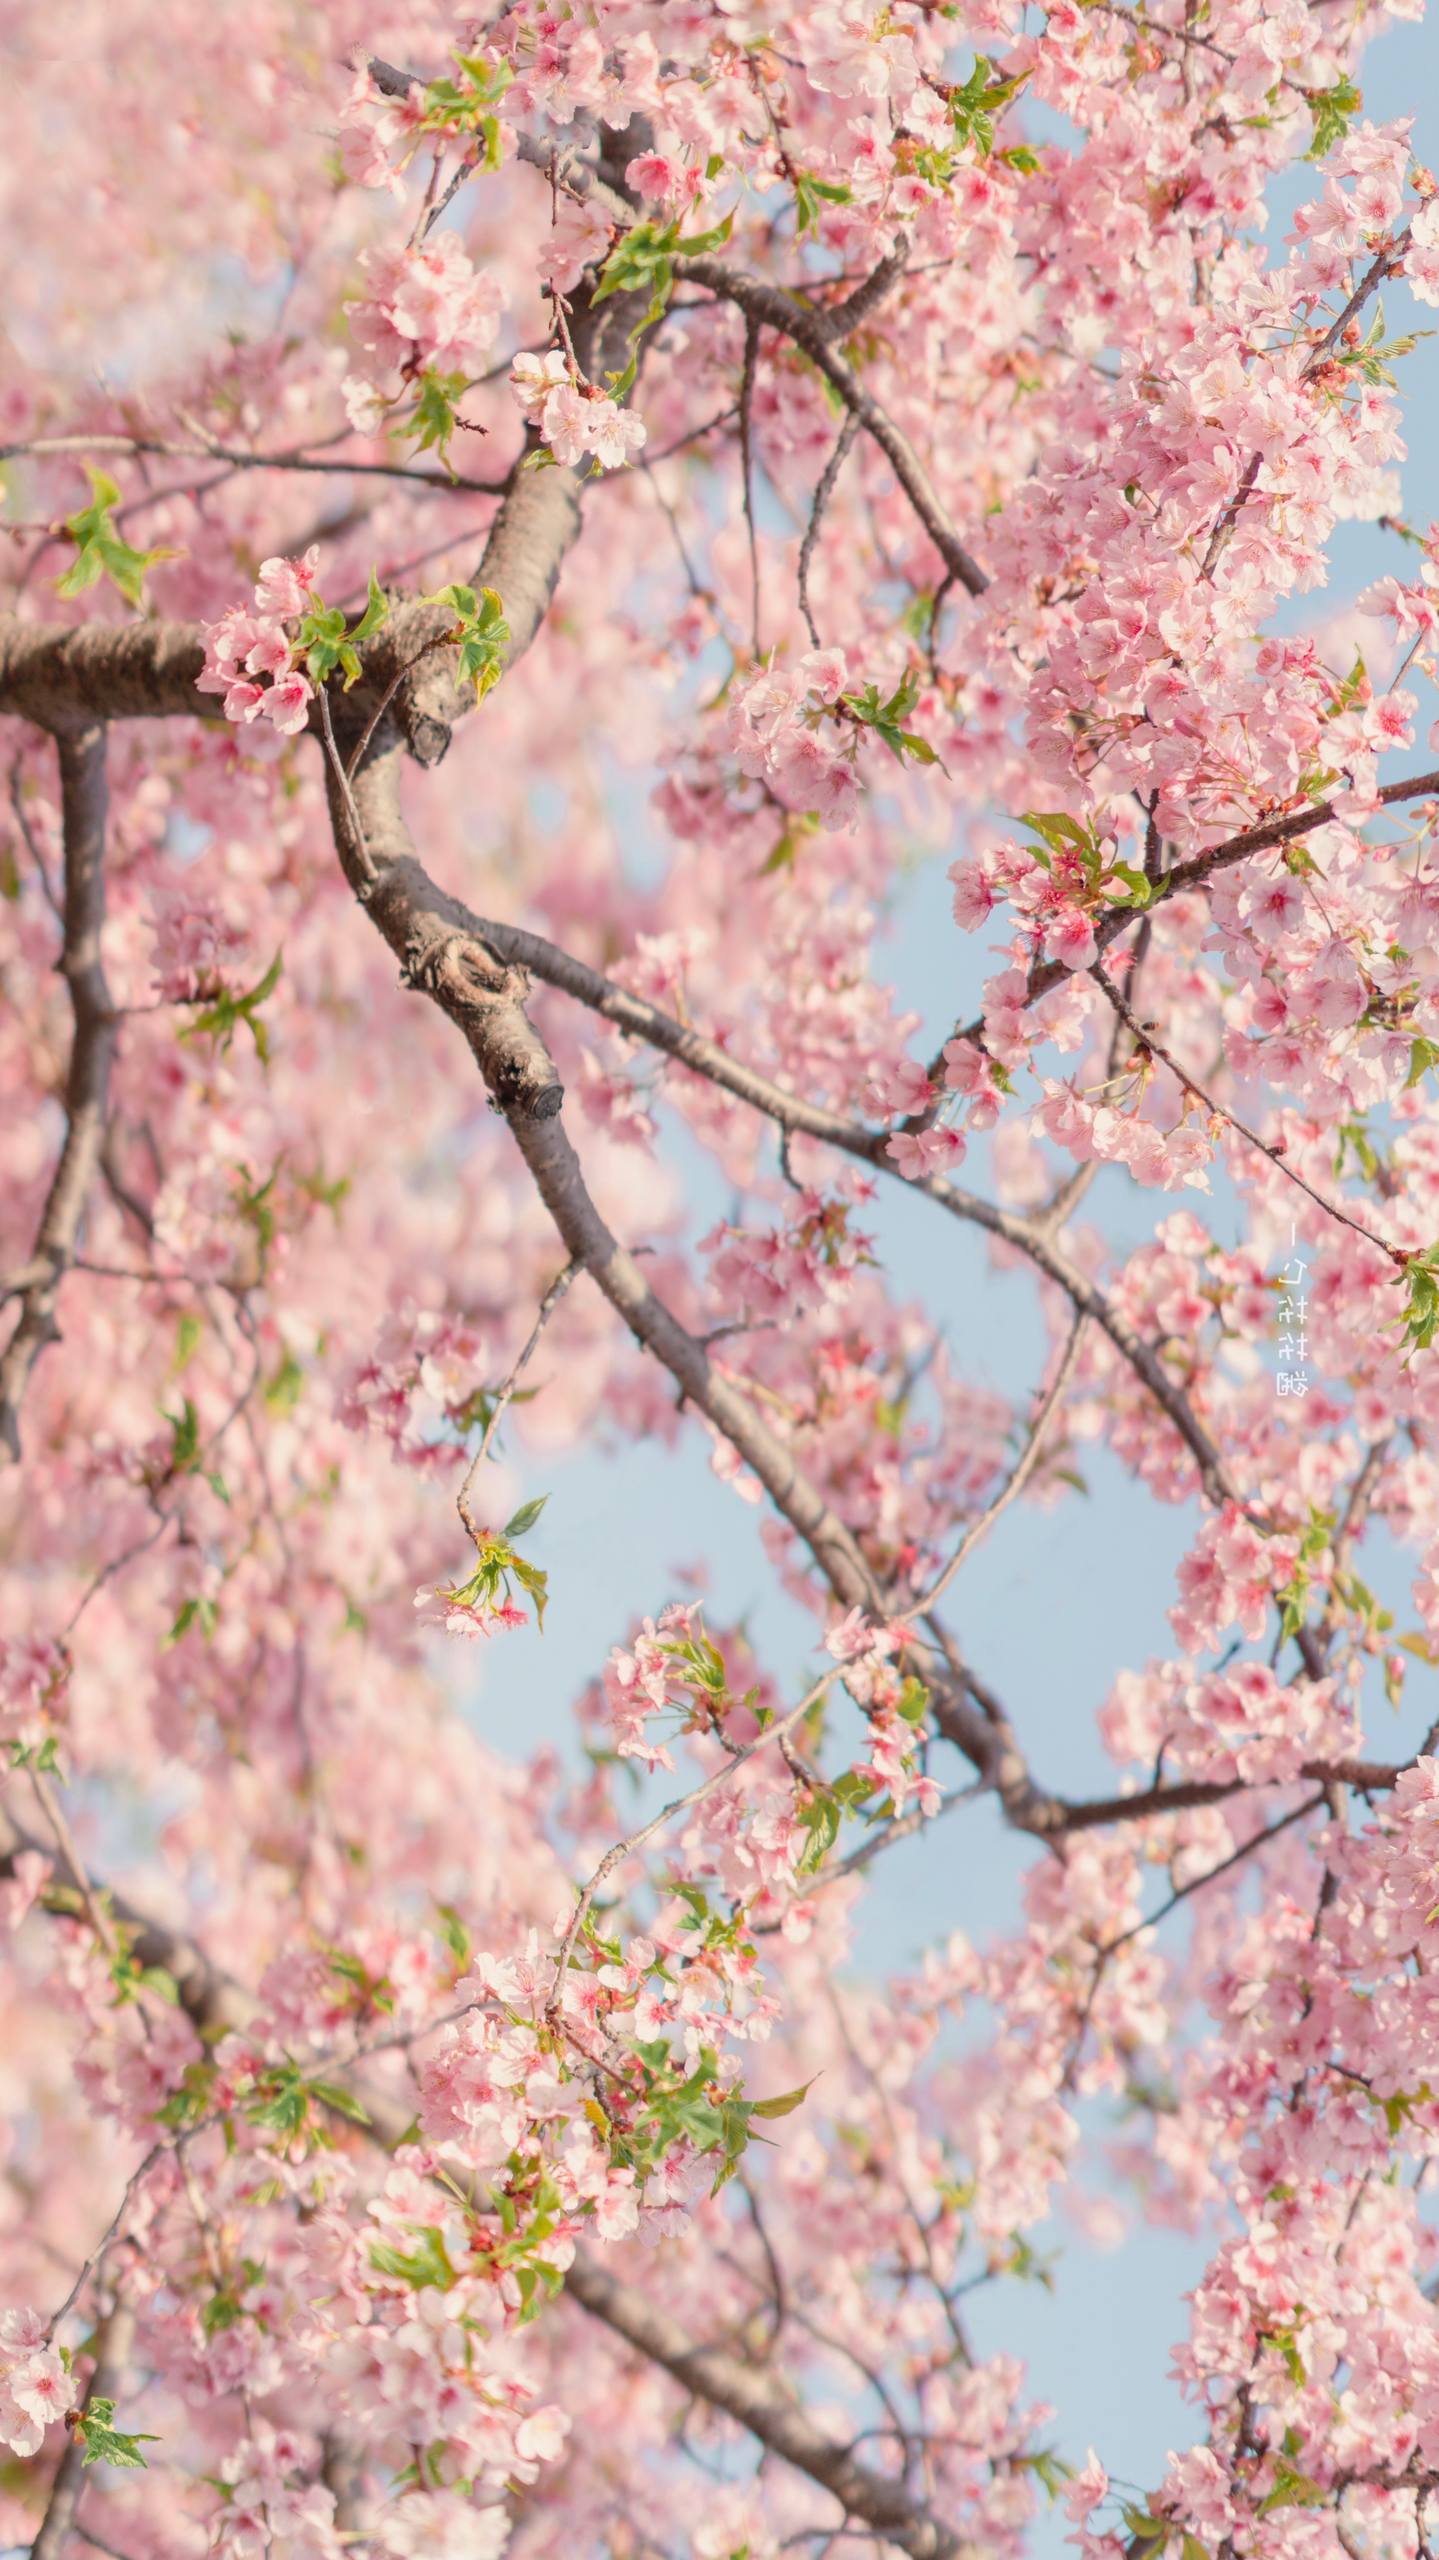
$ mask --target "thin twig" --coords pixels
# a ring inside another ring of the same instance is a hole
[[[1174,1890],[1154,1911],[1143,1915],[1127,1929],[1094,1948],[1095,1962],[1071,2042],[1061,2084],[1067,2089],[1072,2088],[1099,1991],[1111,1957],[1169,1916],[1178,1905],[1249,1858],[1301,1819],[1325,1805],[1327,1790],[1322,1788],[1211,1866]]]
[[[333,773],[351,831],[356,864],[364,881],[372,883],[380,876],[368,847],[351,783],[351,776],[340,757],[334,731],[326,686],[322,683],[316,690],[324,749]]]
[[[45,2335],[47,2342],[51,2340],[80,2297],[86,2285],[101,2269],[108,2252],[119,2233],[135,2195],[147,2176],[165,2154],[190,2139],[198,2127],[190,2127],[178,2134],[162,2138],[151,2146],[128,2178],[112,2217],[101,2237],[82,2265],[66,2297],[47,2324]]]
[[[528,930],[474,917],[472,930],[486,947],[540,976],[615,1024],[758,1109],[789,1135],[805,1134],[837,1148],[939,1203],[949,1214],[975,1224],[1019,1250],[1067,1295],[1076,1311],[1089,1314],[1169,1418],[1196,1460],[1206,1493],[1216,1504],[1240,1499],[1215,1446],[1151,1344],[1140,1337],[1088,1275],[1061,1250],[1047,1224],[998,1208],[936,1173],[905,1177],[889,1150],[889,1132],[870,1130],[773,1083],[713,1041]]]
[[[1287,1161],[1279,1148],[1263,1139],[1228,1107],[1214,1099],[1159,1040],[1151,1026],[1143,1025],[1098,959],[1089,971],[1122,1021],[1128,1027],[1142,1053],[1152,1053],[1173,1073],[1184,1089],[1215,1117],[1222,1118],[1237,1134],[1289,1180],[1319,1209],[1363,1238],[1402,1269],[1409,1257],[1351,1217],[1345,1210],[1314,1189]]]
[[[575,1260],[568,1261],[543,1294],[530,1335],[495,1397],[481,1439],[456,1499],[462,1525],[478,1547],[485,1533],[475,1519],[470,1502],[471,1491],[494,1440],[501,1419],[516,1390],[519,1381],[538,1346],[547,1323],[581,1268]]]
[[[1270,850],[1276,850],[1338,820],[1333,802],[1328,800],[1261,819],[1172,868],[1164,877],[1164,894],[1169,898],[1199,887],[1218,872]],[[1439,798],[1439,768],[1381,786],[1377,795],[1381,810],[1423,799]],[[1071,982],[1071,973],[1062,961],[1036,961],[1029,970],[1022,1003],[1026,1009],[1056,987]],[[1137,910],[1115,906],[1094,921],[1095,942],[1101,954],[1135,923]],[[946,1037],[984,1046],[985,1022],[983,1014],[955,1027]],[[943,1078],[944,1047],[938,1049],[928,1071],[933,1081]],[[913,1116],[904,1126],[914,1131],[928,1125],[933,1113]]]
[[[933,1608],[967,1559],[1018,1496],[1039,1464],[1050,1420],[1072,1377],[1088,1319],[1083,1311],[1077,1315],[1052,1378],[1039,1401],[1024,1448],[1001,1489],[983,1512],[966,1528],[951,1557],[916,1608],[925,1612]]]
[[[808,585],[810,568],[822,520],[847,456],[860,430],[859,418],[852,412],[846,416],[838,438],[816,488],[799,555],[797,579],[800,608],[814,647],[819,649],[821,642],[810,604]]]
[[[362,764],[366,752],[386,712],[406,680],[425,657],[437,649],[450,644],[451,633],[447,630],[430,637],[394,674],[369,719],[349,759],[344,775],[346,785],[351,784]],[[346,804],[353,812],[353,801]]]
[[[108,1958],[114,1960],[118,1952],[115,1933],[96,1894],[60,1802],[44,1774],[38,1768],[30,1771],[32,1789],[44,1819],[70,1873],[73,1886],[80,1899],[95,1936]]]
[[[751,637],[753,658],[758,662],[762,654],[760,630],[761,602],[761,578],[753,488],[752,406],[760,331],[759,318],[747,314],[739,400],[739,437],[743,510],[746,524],[751,578]]]
[[[224,446],[191,425],[199,440],[191,445],[161,439],[102,433],[36,439],[0,446],[0,461],[25,457],[49,459],[71,455],[106,454],[221,461],[236,471],[249,470],[377,477],[419,484],[443,493],[456,492],[503,496],[511,482],[509,473],[497,481],[485,481],[398,464],[367,462],[338,456],[306,454],[302,449],[266,454]]]
[[[24,751],[22,746],[11,761],[9,783],[10,799],[17,826],[41,884],[43,893],[52,913],[63,928],[64,914],[63,902],[56,892],[43,851],[31,826],[24,807],[22,790]]]

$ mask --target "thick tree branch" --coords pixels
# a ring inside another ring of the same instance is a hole
[[[0,712],[21,714],[43,729],[58,731],[98,719],[182,716],[193,719],[207,717],[206,699],[195,691],[204,663],[204,644],[199,625],[159,620],[51,625],[0,616]]]
[[[1180,1387],[1167,1373],[1157,1352],[1122,1318],[1105,1295],[1056,1243],[1049,1226],[996,1207],[936,1174],[905,1177],[889,1152],[889,1132],[871,1130],[780,1086],[732,1056],[729,1051],[530,931],[464,913],[468,930],[497,955],[566,992],[631,1036],[637,1037],[754,1107],[789,1133],[806,1135],[832,1146],[936,1201],[950,1214],[981,1227],[1021,1253],[1065,1293],[1077,1313],[1091,1317],[1161,1407],[1195,1458],[1204,1490],[1214,1504],[1240,1499],[1215,1445]]]
[[[580,531],[579,483],[573,471],[558,464],[518,472],[491,525],[478,577],[501,596],[510,635],[504,663],[513,664],[529,648],[549,608],[564,560]],[[393,615],[380,634],[382,644],[366,659],[366,688],[355,696],[355,711],[368,710],[368,687],[378,692],[409,659],[425,653],[399,690],[395,713],[409,749],[421,765],[434,766],[446,752],[454,726],[475,707],[474,693],[456,685],[453,652],[433,646],[454,618],[445,608],[408,606]]]
[[[1063,1803],[1057,1831],[1075,1832],[1206,1807],[1279,1781],[1232,1780],[1196,1780],[1159,1784],[1130,1794]],[[1408,1764],[1309,1760],[1301,1764],[1296,1778],[1322,1785],[1348,1785],[1365,1795],[1390,1792]]]
[[[462,1031],[491,1095],[510,1127],[571,1259],[587,1272],[639,1342],[659,1359],[689,1401],[733,1444],[810,1550],[842,1606],[883,1612],[884,1596],[855,1539],[803,1474],[790,1451],[649,1286],[640,1265],[612,1234],[593,1201],[559,1112],[563,1091],[546,1047],[523,1010],[528,983],[521,968],[505,966],[487,950],[468,911],[433,884],[413,852],[398,801],[399,749],[395,746],[371,760],[356,777],[354,788],[369,852],[380,874],[372,884],[348,865],[369,916],[399,960],[405,982],[426,992]]]
[[[400,962],[403,982],[426,992],[459,1028],[523,1155],[571,1260],[588,1274],[640,1344],[662,1363],[689,1402],[729,1441],[803,1542],[840,1606],[883,1617],[892,1604],[856,1539],[747,1397],[712,1363],[706,1345],[687,1331],[650,1287],[635,1257],[613,1236],[588,1191],[580,1164],[558,1114],[564,1093],[546,1047],[524,1011],[525,971],[495,958],[471,913],[432,882],[416,856],[399,801],[400,746],[377,739],[351,785],[367,849],[363,862],[354,850],[348,810],[332,767],[328,779],[337,848],[356,895]],[[1008,1722],[978,1712],[964,1685],[939,1668],[933,1684],[936,1722],[1000,1795],[1011,1819],[1032,1830],[1051,1827],[1053,1810],[1036,1792]]]
[[[56,1306],[61,1281],[74,1256],[104,1141],[110,1072],[116,1042],[117,1018],[104,973],[100,944],[105,912],[104,850],[107,805],[106,730],[97,724],[58,736],[64,847],[63,945],[60,966],[69,988],[75,1030],[64,1096],[66,1131],[35,1241],[30,1277],[20,1293],[19,1313],[0,1362],[0,1440],[13,1460],[20,1455],[19,1413],[31,1374],[45,1345],[57,1337]]]
[[[651,2362],[664,2368],[683,2388],[736,2419],[756,2439],[837,2498],[847,2516],[871,2527],[879,2539],[910,2554],[912,2560],[957,2560],[976,2551],[907,2494],[899,2482],[887,2480],[857,2460],[852,2450],[827,2437],[769,2375],[718,2348],[697,2346],[650,2292],[625,2283],[594,2261],[580,2255],[566,2278],[566,2291]]]

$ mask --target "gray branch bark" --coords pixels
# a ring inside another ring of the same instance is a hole
[[[102,965],[101,940],[105,911],[104,849],[107,808],[106,729],[100,723],[57,737],[61,784],[65,872],[61,968],[68,986],[75,1025],[65,1092],[66,1132],[40,1223],[17,1318],[0,1362],[0,1439],[13,1461],[20,1455],[19,1414],[27,1386],[42,1350],[57,1337],[56,1306],[63,1276],[74,1256],[104,1142],[117,1019]]]
[[[697,2345],[650,2293],[623,2282],[595,2260],[580,2255],[566,2278],[566,2292],[652,2363],[664,2368],[684,2389],[734,2418],[758,2441],[834,2496],[848,2518],[871,2527],[880,2540],[911,2555],[911,2560],[958,2560],[977,2551],[895,2481],[882,2476],[817,2428],[802,2406],[783,2391],[773,2374],[742,2361],[720,2348]]]
[[[468,929],[501,959],[513,963],[574,997],[627,1034],[640,1039],[760,1111],[782,1129],[827,1143],[930,1198],[956,1218],[975,1224],[1023,1254],[1067,1295],[1076,1311],[1092,1318],[1159,1404],[1195,1458],[1206,1494],[1216,1505],[1237,1497],[1219,1454],[1182,1389],[1168,1375],[1155,1351],[1123,1318],[1041,1224],[995,1206],[937,1174],[904,1176],[888,1152],[890,1131],[875,1131],[779,1086],[700,1033],[535,934],[508,924],[467,916]]]

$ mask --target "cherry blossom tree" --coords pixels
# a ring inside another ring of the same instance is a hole
[[[5,774],[0,1919],[4,1919],[0,2537],[42,2560],[481,2559],[760,2560],[857,2544],[932,2560],[1000,2559],[1067,2530],[1087,2560],[1427,2560],[1439,2460],[1438,2245],[1425,2190],[1439,2143],[1439,1772],[1430,1675],[1439,1659],[1439,771],[1422,769],[1439,627],[1439,535],[1404,521],[1395,291],[1439,304],[1439,204],[1409,127],[1366,119],[1359,79],[1386,10],[1352,0],[517,0],[458,18],[435,0],[3,2],[11,62],[0,693]],[[460,1665],[503,1691],[546,1608],[547,1469],[595,1440],[696,1446],[748,1518],[812,1648],[798,1677],[690,1586],[649,1588],[614,1542],[612,1646],[574,1706],[575,1750],[504,1760],[464,1716]],[[1043,1727],[969,1658],[965,1568],[1003,1512],[1075,1501],[1090,1448],[1186,1524],[1162,1660],[1115,1627],[1105,1793],[1077,1799],[1046,1777]],[[1194,2232],[1208,2263],[1171,2323],[1190,2429],[1128,2484],[973,2333],[972,2293],[1018,2280],[1059,2192],[1090,2177],[1128,2229]],[[863,1945],[917,1831],[998,1819],[1026,1850],[1019,1916],[880,1981]],[[903,865],[950,865],[955,983],[980,949],[983,996],[930,1056],[883,939]],[[952,1313],[955,1221],[1044,1328],[1040,1373],[1009,1399]],[[886,1269],[880,1202],[905,1195],[930,1232],[932,1294]],[[1316,607],[1337,525],[1364,527],[1371,581],[1350,613]],[[1404,1551],[1397,1611],[1380,1606],[1365,1545]],[[1297,217],[1264,229],[1273,188],[1300,168]],[[628,859],[636,807],[661,858]]]

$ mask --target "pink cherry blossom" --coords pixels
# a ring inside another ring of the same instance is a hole
[[[504,2549],[769,2560],[845,2538],[1019,2560],[1059,2526],[1086,2560],[1426,2560],[1439,2462],[1432,2173],[1439,2001],[1439,889],[1438,554],[1407,302],[1439,302],[1439,200],[1422,78],[1403,117],[1379,117],[1391,8],[1220,0],[1210,10],[811,0],[411,11],[11,4],[5,444],[0,1242],[0,2047],[4,2048],[0,2532],[17,2549],[94,2536],[134,2560],[496,2560]],[[1109,2360],[1168,2354],[1170,2418],[1109,2444],[1079,2381],[1047,2408],[1026,2365],[1039,2267],[1095,2336],[1093,2246],[1153,2317],[1105,2331]]]

